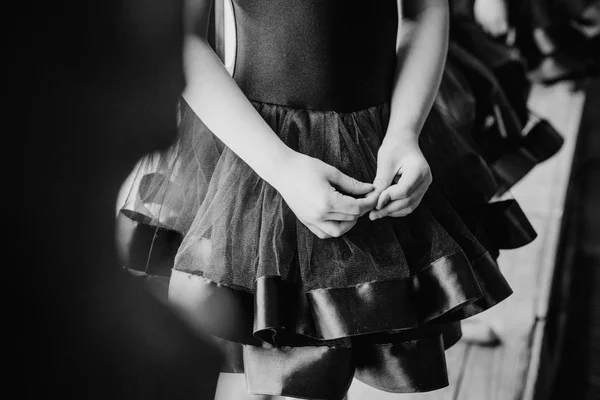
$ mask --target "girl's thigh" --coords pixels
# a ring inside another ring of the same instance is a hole
[[[215,398],[215,400],[280,400],[285,398],[276,396],[260,395],[254,395],[248,394],[246,388],[245,375],[240,373],[221,373],[219,377]]]
[[[245,378],[244,374],[234,373],[221,373],[219,377],[215,398],[215,400],[299,400],[295,398],[280,396],[258,395],[247,394]]]

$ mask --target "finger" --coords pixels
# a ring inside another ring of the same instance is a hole
[[[347,214],[357,216],[359,215],[361,210],[359,200],[355,198],[348,196],[336,191],[333,191],[329,204],[329,212]]]
[[[377,198],[373,191],[366,197],[357,199],[343,194],[339,192],[333,192],[333,194],[330,203],[330,212],[334,212],[347,214],[357,216],[363,215],[368,209],[372,209]]]
[[[330,212],[347,214],[357,217],[364,215],[375,207],[376,204],[379,197],[379,193],[373,189],[366,197],[357,199],[349,196],[344,195],[338,192],[334,192],[330,205]]]
[[[397,171],[393,168],[385,168],[378,166],[377,174],[375,178],[373,183],[378,194],[378,199],[376,203],[376,208],[380,208],[384,206],[390,199],[388,194],[382,196],[383,192],[392,185],[397,176]]]
[[[421,203],[426,192],[423,193],[416,196],[412,199],[409,203],[404,206],[401,205],[398,210],[394,211],[389,211],[391,212],[387,215],[394,218],[406,216],[414,212]],[[398,201],[403,201],[402,199]]]
[[[383,200],[393,201],[409,197],[421,183],[425,182],[430,178],[430,174],[429,170],[424,171],[415,167],[402,173],[397,183],[384,190],[380,196],[380,199],[377,205],[377,209],[382,209],[385,204]]]
[[[391,216],[396,217],[410,214],[420,203],[429,186],[424,180],[409,197],[391,201],[390,203],[380,210],[373,210],[368,217],[373,220],[387,216]]]
[[[319,224],[318,228],[324,232],[332,237],[339,237],[348,231],[355,225],[357,221],[356,220],[352,221],[337,222],[329,221],[325,221]]]
[[[389,166],[384,166],[382,161],[381,165],[377,165],[377,172],[375,178],[373,182],[375,189],[381,192],[391,185],[398,171],[397,169]]]
[[[380,210],[375,210],[369,215],[372,220],[389,216],[395,217],[404,216],[410,214],[420,203],[429,186],[429,185],[423,183],[407,198],[392,201],[385,207]]]
[[[374,190],[363,198],[358,200],[359,206],[361,210],[359,216],[362,216],[374,209],[376,205],[379,198],[380,192]]]
[[[385,190],[380,194],[375,207],[377,210],[381,209],[387,205],[391,199],[389,193],[389,191]]]
[[[336,212],[330,212],[325,216],[325,220],[334,222],[347,221],[352,221],[356,220],[359,216]]]
[[[381,210],[373,210],[369,215],[370,220],[375,220],[386,217],[398,217],[405,216],[413,212],[417,207],[422,199],[423,196],[411,196],[410,198],[393,201]]]
[[[355,195],[365,195],[373,190],[373,185],[370,183],[361,182],[351,177],[332,167],[331,172],[329,176],[329,180],[331,184],[339,190],[345,193]]]

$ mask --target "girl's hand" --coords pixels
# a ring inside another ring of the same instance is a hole
[[[352,228],[356,223],[358,218],[374,208],[377,201],[377,197],[372,184],[360,182],[344,174],[335,168],[317,159],[298,153],[287,162],[280,179],[274,185],[299,220],[305,225],[317,236],[322,239],[341,236]],[[356,196],[363,198],[356,198],[345,194]],[[361,197],[370,194],[366,197]]]
[[[400,138],[386,136],[378,152],[377,173],[374,182],[375,192],[379,194],[376,209],[371,211],[369,217],[373,220],[387,216],[394,217],[401,217],[410,214],[418,206],[432,181],[431,170],[419,147],[417,136],[411,134],[409,138]]]
[[[474,6],[474,15],[476,20],[484,30],[494,37],[500,36],[507,33],[508,29],[508,16],[506,0],[476,0]]]

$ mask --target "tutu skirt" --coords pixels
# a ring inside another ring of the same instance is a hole
[[[119,245],[124,265],[151,276],[170,276],[168,299],[228,349],[229,361],[224,370],[246,373],[249,392],[315,399],[342,399],[354,377],[378,389],[397,393],[435,390],[448,385],[444,351],[460,337],[459,321],[490,307],[509,296],[512,291],[494,261],[500,249],[526,245],[536,234],[513,198],[497,198],[498,185],[485,162],[460,135],[456,134],[434,108],[420,137],[420,145],[431,166],[434,182],[415,211],[404,218],[385,218],[373,221],[364,215],[350,231],[340,237],[322,240],[300,223],[280,195],[217,138],[182,100],[180,104],[180,137],[170,150],[142,159],[127,203],[119,215]],[[388,103],[349,113],[307,110],[254,102],[254,106],[276,133],[291,148],[326,162],[359,181],[372,182],[376,172],[376,157],[388,124]]]

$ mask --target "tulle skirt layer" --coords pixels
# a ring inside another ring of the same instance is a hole
[[[338,238],[320,240],[298,221],[278,192],[217,139],[182,100],[179,140],[169,151],[143,159],[128,201],[119,218],[120,248],[124,265],[151,275],[170,276],[169,299],[204,330],[214,335],[230,354],[229,371],[245,372],[250,392],[316,399],[342,399],[353,377],[382,390],[393,392],[431,391],[447,385],[444,350],[460,338],[459,321],[488,308],[508,297],[512,291],[494,261],[499,249],[525,246],[536,234],[513,198],[497,198],[498,186],[490,169],[460,136],[453,132],[435,109],[429,117],[419,142],[432,168],[434,181],[418,208],[407,217],[371,220],[363,216],[352,230]],[[353,113],[305,110],[254,102],[254,106],[288,147],[326,162],[360,181],[372,182],[376,172],[376,156],[387,127],[389,107],[386,103]]]

